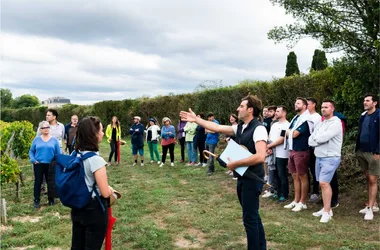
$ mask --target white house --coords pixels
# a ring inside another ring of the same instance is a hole
[[[66,104],[71,104],[70,99],[63,97],[51,97],[46,100],[41,102],[41,105],[46,106],[49,108],[59,108]]]

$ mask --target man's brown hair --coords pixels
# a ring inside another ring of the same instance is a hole
[[[301,100],[302,101],[304,105],[308,106],[308,104],[306,99],[302,97],[297,97],[296,100]]]
[[[284,112],[288,113],[288,109],[284,106],[283,105],[279,105],[278,107],[277,105],[277,108],[281,108]]]
[[[335,110],[336,105],[334,101],[329,99],[326,99],[322,101],[322,103],[326,102],[330,103],[333,107]]]
[[[246,97],[242,98],[241,102],[242,101],[247,101],[247,108],[253,108],[253,116],[258,118],[261,122],[262,118],[261,119],[262,106],[262,101],[255,95],[247,95]]]
[[[268,110],[276,111],[277,107],[278,106],[270,106],[269,105]]]

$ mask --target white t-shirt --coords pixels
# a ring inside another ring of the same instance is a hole
[[[281,138],[281,133],[284,129],[285,131],[289,128],[290,124],[287,120],[283,122],[277,122],[272,125],[271,128],[269,136],[269,140],[272,142],[274,142]],[[283,144],[281,144],[275,147],[275,154],[277,158],[288,158],[289,156],[289,151],[286,149],[285,151]]]
[[[317,113],[311,114],[310,115],[312,122],[313,120],[314,125],[314,129],[316,128],[318,124],[322,122],[322,118],[321,115],[316,112]]]
[[[263,141],[267,142],[268,138],[267,130],[266,129],[263,125],[258,125],[260,126],[257,126],[253,134],[253,140],[255,143],[259,141]],[[235,135],[237,134],[237,126],[239,125],[232,125],[233,130]],[[243,124],[242,133],[247,126],[247,124]]]
[[[95,153],[98,154],[83,161],[83,163],[85,171],[85,181],[88,187],[89,192],[90,191],[92,190],[95,179],[94,173],[98,170],[106,165],[106,161],[100,156],[98,152]],[[101,197],[101,193],[98,186],[96,184],[96,189]],[[95,191],[92,195],[92,197],[96,197]],[[91,151],[84,151],[83,154],[90,152]]]

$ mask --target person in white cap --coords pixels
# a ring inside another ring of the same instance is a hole
[[[162,140],[161,139],[162,152],[162,156],[161,163],[158,167],[163,167],[165,163],[166,159],[167,151],[169,150],[171,164],[169,165],[174,166],[174,149],[176,141],[176,134],[174,126],[171,125],[171,119],[167,117],[164,117],[162,121],[163,126],[161,130],[161,134]]]
[[[144,166],[144,141],[143,137],[145,128],[144,127],[140,122],[141,118],[138,116],[134,116],[134,123],[131,127],[129,131],[129,133],[131,136],[132,152],[134,159],[133,167],[137,164],[137,153],[139,153],[141,161],[141,166]]]

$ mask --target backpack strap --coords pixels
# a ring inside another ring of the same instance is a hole
[[[95,192],[97,199],[100,204],[102,208],[102,211],[105,212],[105,208],[103,203],[102,202],[100,198],[100,196],[96,188],[96,180],[93,186],[93,189],[91,193],[91,197],[92,197],[92,193]]]
[[[99,193],[96,188],[96,181],[95,181],[92,188],[91,195],[91,199],[92,197],[92,193],[95,192],[97,199],[100,204],[102,208],[102,211],[105,212],[105,208],[102,202],[101,201]],[[85,154],[81,154],[82,161],[83,161],[96,155],[98,155],[94,152],[89,152]]]

